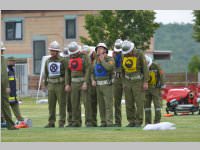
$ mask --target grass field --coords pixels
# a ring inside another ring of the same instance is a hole
[[[16,131],[12,131],[5,129],[1,129],[1,138],[2,142],[200,142],[200,115],[197,114],[193,115],[182,115],[170,117],[162,117],[162,122],[171,122],[176,124],[177,129],[168,131],[143,131],[142,128],[129,128],[125,127],[127,123],[124,105],[123,106],[123,127],[102,128],[98,127],[94,128],[88,128],[84,126],[80,128],[57,128],[59,127],[48,129],[42,127],[47,124],[48,114],[47,104],[36,104],[35,98],[24,98],[23,102],[20,106],[23,116],[32,119],[33,123],[33,127],[31,128],[21,129]],[[162,114],[166,113],[164,108]],[[84,123],[84,116],[83,121]]]

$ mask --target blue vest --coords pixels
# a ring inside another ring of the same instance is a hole
[[[100,64],[96,63],[94,69],[95,78],[96,77],[103,77],[108,76],[108,73],[104,67]]]
[[[119,54],[117,54],[115,58],[115,60],[116,68],[120,68],[122,63],[122,57],[121,53]]]

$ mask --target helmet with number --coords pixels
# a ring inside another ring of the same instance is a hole
[[[77,42],[71,42],[68,46],[69,50],[69,54],[72,55],[77,53],[81,51],[81,46],[78,45]]]
[[[147,63],[148,68],[151,66],[152,62],[152,58],[150,56],[146,55],[145,54],[145,58]]]
[[[130,52],[134,49],[134,43],[131,42],[127,40],[125,40],[122,44],[122,54],[128,54]]]
[[[108,49],[105,43],[100,43],[96,46],[95,50],[97,53],[97,48],[99,47],[103,47],[106,51],[108,54]]]
[[[121,52],[122,50],[122,45],[123,41],[121,39],[117,39],[115,42],[114,47],[114,51],[117,52]]]
[[[3,42],[1,40],[1,51],[6,50],[6,49]]]
[[[51,42],[48,49],[51,50],[61,52],[60,48],[60,44],[56,41],[52,41],[54,42]]]

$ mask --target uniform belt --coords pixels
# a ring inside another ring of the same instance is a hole
[[[115,78],[121,78],[122,74],[121,72],[115,72]]]
[[[64,78],[62,77],[58,77],[60,78],[49,78],[48,81],[50,83],[59,83],[64,82]]]
[[[129,80],[135,80],[142,79],[141,75],[137,75],[132,77],[125,75],[125,78]]]
[[[78,77],[80,78],[72,78],[71,81],[73,82],[80,83],[78,82],[83,82],[84,80],[84,78],[82,77]]]
[[[110,79],[108,80],[96,81],[97,85],[108,85],[112,84],[114,80],[112,79],[111,81]]]
[[[144,108],[145,111],[151,111],[151,108]]]

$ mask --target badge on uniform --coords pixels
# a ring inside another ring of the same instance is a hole
[[[125,72],[132,73],[137,71],[136,67],[137,61],[137,57],[124,57],[123,62],[122,64],[124,69],[125,69]]]
[[[70,58],[69,67],[70,70],[73,71],[82,71],[83,69],[83,62],[82,58],[78,57],[80,58]]]
[[[61,63],[59,62],[50,62],[48,65],[48,67],[49,77],[58,76],[60,75],[60,71]]]
[[[100,64],[95,64],[94,73],[96,77],[103,77],[107,76],[107,72],[105,68]]]

